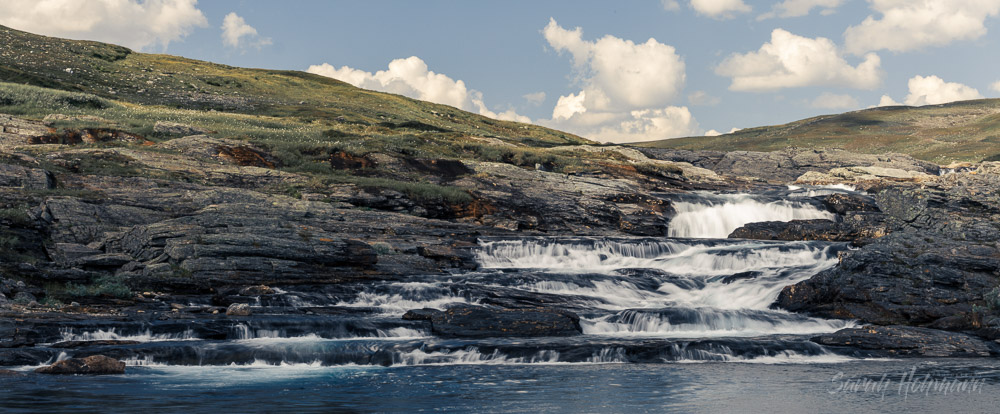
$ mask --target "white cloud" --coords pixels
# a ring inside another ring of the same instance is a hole
[[[845,94],[835,94],[827,92],[826,91],[809,103],[811,107],[825,109],[854,109],[859,107],[859,102],[852,96]]]
[[[522,96],[528,103],[536,106],[539,105],[545,101],[547,94],[543,91],[538,92],[526,94]]]
[[[979,38],[987,32],[984,22],[987,17],[994,17],[1000,14],[1000,0],[869,0],[872,9],[881,14],[881,18],[877,19],[873,16],[869,16],[859,25],[849,27],[845,32],[845,50],[858,55],[866,52],[884,49],[896,52],[903,52],[922,48],[928,46],[942,46],[958,40],[969,40]]]
[[[718,75],[730,77],[732,81],[729,89],[736,91],[770,91],[786,88],[809,86],[839,86],[860,89],[871,89],[877,87],[882,81],[883,72],[880,68],[880,58],[874,53],[866,54],[862,62],[856,66],[851,66],[840,54],[835,44],[828,39],[820,37],[814,39],[796,35],[780,28],[772,30],[771,41],[763,45],[758,51],[741,54],[734,54],[722,62],[715,70]]]
[[[108,42],[123,45],[140,51],[155,44],[165,50],[170,42],[179,41],[189,34],[195,28],[208,26],[207,19],[196,6],[198,0],[111,0],[93,1],[65,0],[4,0],[0,14],[0,24],[20,30],[52,36]]]
[[[680,10],[680,5],[677,0],[661,0],[661,4],[664,10],[671,11],[676,11]]]
[[[689,5],[698,13],[716,19],[726,19],[733,18],[735,14],[751,12],[752,8],[746,4],[741,0],[691,0]]]
[[[555,117],[551,120],[539,120],[538,123],[550,127],[575,133],[600,141],[617,143],[646,141],[686,136],[698,135],[699,126],[687,107],[668,106],[664,108],[639,109],[627,112],[578,112],[569,117]]]
[[[685,65],[672,46],[662,44],[651,38],[640,44],[607,35],[593,42],[583,40],[581,27],[570,31],[560,27],[553,18],[542,31],[550,46],[559,52],[568,51],[572,56],[579,80],[587,93],[585,105],[588,109],[605,110],[625,110],[663,105],[675,98],[683,87],[685,80]]]
[[[994,91],[996,92],[1000,92],[1000,81],[995,81],[997,82],[992,83],[989,88]]]
[[[698,90],[688,95],[688,100],[691,105],[700,106],[712,106],[716,105],[721,102],[721,99],[717,97],[709,95],[706,91]]]
[[[236,14],[234,11],[225,16],[221,29],[223,30],[222,34],[223,44],[230,47],[237,48],[251,46],[259,48],[272,43],[270,38],[260,37],[256,29],[246,23],[244,19]]]
[[[938,76],[915,76],[908,81],[909,93],[905,100],[906,104],[912,106],[932,105],[964,100],[979,99],[983,98],[979,91],[966,85],[952,82],[946,82]]]
[[[758,16],[758,20],[762,20],[770,18],[779,17],[783,18],[798,17],[807,15],[815,8],[821,8],[820,14],[827,15],[833,13],[835,9],[842,5],[845,0],[784,0],[783,2],[775,4],[770,12]]]
[[[722,135],[727,134],[731,134],[738,131],[742,130],[742,128],[738,128],[734,127],[729,130],[729,131],[724,133],[716,130],[714,129],[709,130],[704,133],[704,137],[705,136],[709,137]]]
[[[880,99],[879,103],[878,103],[877,107],[894,106],[901,106],[902,104],[898,102],[893,99],[888,95],[883,95]]]
[[[560,27],[553,18],[542,31],[549,45],[558,52],[567,52],[571,55],[577,83],[583,88],[580,92],[559,97],[550,120],[540,122],[597,140],[621,142],[660,139],[690,134],[698,128],[687,108],[668,105],[680,94],[685,82],[685,64],[672,46],[663,44],[651,38],[642,44],[608,35],[593,41],[584,40],[581,27],[570,30]]]
[[[521,122],[530,122],[529,118],[517,114],[512,110],[497,113],[488,109],[484,102],[481,92],[468,89],[462,80],[455,80],[445,75],[431,71],[422,59],[413,56],[405,59],[396,59],[389,63],[387,70],[372,73],[345,66],[337,68],[327,63],[309,66],[307,72],[337,79],[362,88],[398,94],[413,98],[451,106],[497,119]]]

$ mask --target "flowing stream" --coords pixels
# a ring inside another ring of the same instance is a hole
[[[421,372],[440,382],[454,375],[504,376],[530,382],[520,374],[499,370],[501,366],[516,366],[558,389],[552,382],[579,366],[612,378],[617,376],[598,368],[610,363],[638,367],[634,379],[657,375],[651,364],[696,378],[703,372],[695,368],[665,368],[691,362],[770,366],[785,365],[824,367],[846,364],[857,369],[864,356],[838,354],[808,340],[812,336],[854,326],[854,321],[821,319],[772,308],[780,290],[836,265],[847,244],[820,242],[776,242],[724,239],[734,229],[751,222],[834,218],[811,198],[833,192],[851,192],[852,188],[790,188],[780,196],[694,194],[671,200],[677,213],[669,223],[666,238],[531,237],[481,240],[475,253],[480,269],[463,273],[407,277],[401,280],[375,281],[350,285],[281,287],[275,294],[260,296],[253,305],[254,317],[245,319],[220,318],[183,324],[152,321],[142,324],[112,323],[96,328],[92,325],[67,326],[54,341],[87,340],[131,340],[137,343],[93,349],[122,357],[141,378],[155,378],[182,388],[189,381],[214,382],[243,389],[256,381],[285,383],[297,378],[312,386],[335,378],[343,384],[358,384],[352,373],[364,372],[384,387],[387,381],[421,382]],[[423,322],[402,320],[405,311],[423,308],[442,309],[450,305],[490,303],[498,299],[548,303],[578,314],[583,334],[571,337],[448,339],[435,337]],[[397,380],[386,368],[439,367],[432,371],[415,371]],[[509,388],[503,378],[494,378],[470,389],[501,390]],[[467,366],[491,366],[490,371],[468,372]],[[560,380],[579,384],[580,377]]]

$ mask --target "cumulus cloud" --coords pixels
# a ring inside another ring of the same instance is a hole
[[[826,91],[809,103],[811,107],[825,109],[853,109],[859,107],[859,102],[852,96],[845,94],[835,94],[827,92]]]
[[[430,71],[426,63],[415,55],[405,59],[396,59],[389,63],[388,69],[373,73],[345,66],[338,68],[327,63],[309,66],[307,72],[337,79],[362,88],[398,94],[418,99],[451,106],[497,119],[521,122],[530,122],[529,118],[516,114],[512,109],[499,113],[490,110],[485,104],[481,92],[468,89],[462,80],[454,80],[446,75]]]
[[[661,0],[661,4],[664,10],[671,11],[676,11],[680,10],[680,5],[677,0]]]
[[[846,50],[859,55],[869,51],[886,50],[897,52],[904,52],[930,46],[942,46],[958,40],[969,40],[979,38],[987,32],[984,22],[986,18],[1000,15],[1000,1],[996,0],[869,0],[872,9],[881,14],[880,19],[870,15],[859,25],[849,27],[844,33]]]
[[[908,81],[908,85],[909,93],[905,100],[906,104],[912,106],[932,105],[964,100],[979,99],[983,98],[979,91],[966,85],[953,82],[946,82],[938,76],[915,76]]]
[[[1000,81],[995,81],[997,82],[992,83],[989,88],[994,91],[996,92],[1000,92]]]
[[[758,16],[758,20],[762,20],[777,17],[783,18],[798,17],[807,15],[815,8],[821,8],[820,14],[827,15],[833,13],[835,9],[842,5],[844,0],[786,0],[782,2],[775,4],[770,12]]]
[[[856,66],[851,66],[841,55],[833,42],[825,38],[809,38],[796,35],[780,28],[772,31],[770,42],[763,45],[758,51],[732,55],[715,68],[716,74],[732,78],[732,82],[729,89],[736,91],[770,91],[786,88],[809,86],[839,86],[860,89],[873,89],[881,83],[883,74],[879,56],[873,53],[866,54],[863,61]]]
[[[272,43],[270,38],[263,37],[259,36],[257,30],[245,22],[245,20],[234,12],[232,12],[225,16],[221,29],[223,30],[222,34],[223,44],[229,47],[238,48],[250,46],[259,48]]]
[[[698,90],[688,95],[688,101],[691,105],[700,106],[712,106],[716,105],[721,102],[721,99],[717,97],[709,95],[708,93],[704,91]]]
[[[543,91],[538,92],[526,94],[522,96],[528,103],[537,106],[544,102],[546,98],[546,93]]]
[[[582,28],[568,30],[560,26],[553,18],[541,31],[549,45],[560,53],[567,52],[572,59],[576,82],[583,88],[580,92],[559,97],[553,111],[551,120],[539,122],[598,140],[620,142],[659,139],[691,134],[698,128],[688,108],[668,105],[682,92],[685,81],[685,64],[674,48],[650,38],[642,44],[608,35],[593,41],[584,40]]]
[[[107,0],[86,2],[77,0],[4,0],[0,15],[0,24],[20,30],[52,36],[100,41],[119,44],[141,51],[155,44],[166,50],[169,43],[183,39],[195,28],[208,26],[207,19],[197,7],[197,0]]]
[[[716,19],[729,19],[740,13],[746,13],[752,11],[751,7],[743,2],[743,0],[691,0],[689,5],[698,13]]]
[[[609,35],[592,42],[582,40],[582,29],[578,27],[571,31],[561,27],[551,18],[549,24],[543,29],[543,33],[550,46],[558,52],[570,52],[579,80],[587,93],[586,103],[587,109],[608,110],[624,110],[640,107],[650,107],[664,104],[675,98],[683,87],[685,80],[685,65],[673,47],[660,43],[652,38],[638,44]]]
[[[894,106],[901,106],[902,104],[896,101],[888,95],[883,95],[880,99],[879,103],[878,103],[877,107]]]

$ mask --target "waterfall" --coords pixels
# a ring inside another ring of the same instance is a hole
[[[838,253],[847,248],[841,243],[801,242],[771,242],[740,240],[686,240],[547,238],[511,240],[483,241],[477,255],[483,268],[512,270],[517,269],[534,272],[535,277],[515,279],[511,284],[520,289],[539,293],[571,297],[595,311],[590,315],[584,315],[581,323],[585,334],[619,336],[647,336],[688,338],[788,334],[799,335],[831,332],[854,325],[851,321],[826,320],[770,309],[782,288],[804,280],[835,265]],[[644,269],[633,273],[627,269]]]
[[[735,230],[749,223],[757,222],[820,219],[833,220],[835,215],[809,204],[784,200],[770,201],[761,201],[748,194],[736,194],[734,195],[722,195],[687,201],[678,201],[672,204],[677,214],[668,224],[668,236],[679,238],[725,238]]]

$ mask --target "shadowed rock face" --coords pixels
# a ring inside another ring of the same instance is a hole
[[[864,350],[878,350],[893,356],[952,357],[975,357],[988,356],[996,351],[984,341],[968,335],[915,327],[899,326],[864,326],[866,327],[844,329],[831,334],[822,335],[812,338],[812,341],[826,346],[858,348]]]
[[[57,362],[49,366],[36,369],[34,372],[44,374],[71,375],[83,374],[86,375],[102,375],[125,374],[125,363],[109,357],[97,355],[81,358],[72,358]]]
[[[452,307],[444,311],[429,309],[411,311],[404,315],[405,320],[430,320],[432,332],[440,336],[466,338],[505,337],[571,336],[581,334],[578,316],[568,311],[552,308],[502,308],[491,306],[470,306],[465,305]]]
[[[884,216],[879,213],[851,213],[839,221],[819,220],[795,220],[788,222],[760,222],[748,224],[734,231],[727,237],[761,240],[789,240],[850,241],[857,245],[862,245],[889,233],[889,229],[884,220]]]

